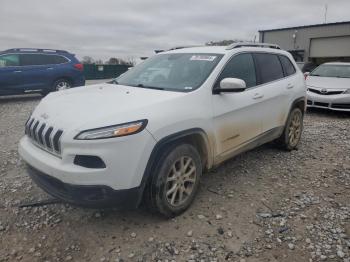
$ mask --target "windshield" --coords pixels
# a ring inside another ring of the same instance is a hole
[[[196,89],[204,82],[221,59],[223,55],[219,54],[207,54],[185,53],[177,53],[175,54],[160,54],[152,57],[118,77],[115,81],[115,83],[123,85],[156,89],[178,91],[190,91]]]
[[[313,76],[328,77],[347,78],[350,78],[350,65],[322,65],[318,67],[309,75]]]

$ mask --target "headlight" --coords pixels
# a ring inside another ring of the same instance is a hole
[[[350,94],[350,89],[348,89],[344,92],[342,93],[344,94]]]
[[[110,126],[99,128],[87,130],[83,131],[76,136],[75,139],[80,140],[86,140],[103,139],[117,137],[125,136],[135,134],[141,132],[146,126],[148,121],[146,120],[138,120],[140,121],[136,121],[117,125]]]

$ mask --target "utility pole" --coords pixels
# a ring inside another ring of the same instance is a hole
[[[328,4],[325,4],[325,10],[324,19],[324,23],[327,23],[327,16],[328,8]]]

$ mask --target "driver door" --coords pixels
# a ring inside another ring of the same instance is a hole
[[[248,142],[252,140],[260,134],[262,129],[262,124],[260,110],[260,101],[261,95],[256,87],[257,81],[253,56],[249,53],[241,53],[232,57],[230,61],[226,64],[215,85],[214,88],[219,87],[221,80],[225,78],[238,78],[245,81],[247,88],[245,91],[233,93],[225,93],[215,94],[212,96],[213,108],[213,121],[216,144],[216,155],[219,159],[223,160],[229,157],[231,153],[243,146]]]

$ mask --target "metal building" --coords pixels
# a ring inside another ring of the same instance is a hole
[[[291,53],[297,62],[302,62],[313,61],[318,64],[329,61],[350,61],[350,21],[342,22],[322,24],[285,28],[265,30],[259,30],[259,36],[260,42],[273,43],[280,45],[284,49]]]

